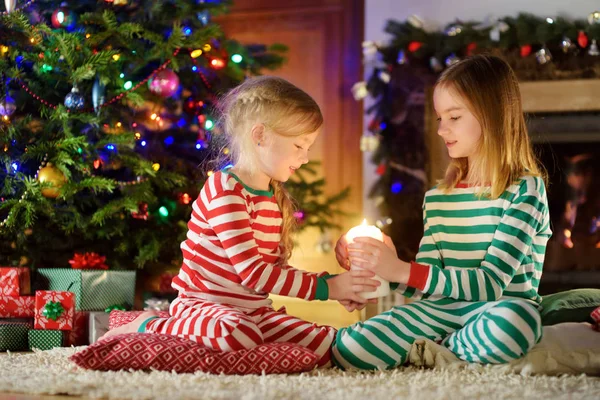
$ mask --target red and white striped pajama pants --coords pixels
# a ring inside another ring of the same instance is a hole
[[[286,342],[295,343],[307,348],[317,354],[320,358],[318,365],[323,366],[329,363],[331,358],[331,346],[336,334],[336,328],[317,325],[286,314],[284,309],[277,311],[268,307],[263,307],[249,313],[244,312],[231,306],[204,301],[199,299],[178,297],[171,305],[169,318],[157,318],[149,321],[146,327],[146,332],[168,334],[195,341],[215,350],[228,351],[233,351],[252,348],[262,343],[277,342]]]

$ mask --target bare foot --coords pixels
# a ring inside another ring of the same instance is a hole
[[[160,314],[156,311],[146,311],[138,316],[137,318],[130,322],[117,328],[110,330],[97,340],[100,341],[116,335],[127,333],[136,333],[144,321],[154,316],[158,316]]]

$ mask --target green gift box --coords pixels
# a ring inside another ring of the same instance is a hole
[[[22,322],[0,321],[0,351],[23,351],[28,349],[28,332],[31,328],[31,324],[26,322]]]
[[[48,350],[52,349],[56,347],[62,347],[65,341],[65,335],[64,331],[56,330],[39,330],[31,329],[28,333],[29,350],[37,349],[42,350]]]
[[[136,271],[83,270],[79,269],[55,268],[42,268],[37,270],[38,274],[38,289],[44,289],[58,291],[69,291],[75,293],[75,310],[80,311],[103,311],[107,308],[117,304],[122,305],[133,306],[135,290]]]

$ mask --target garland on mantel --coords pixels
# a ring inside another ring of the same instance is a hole
[[[515,17],[507,17],[479,22],[465,22],[457,21],[446,26],[443,31],[426,32],[421,20],[414,16],[403,22],[388,21],[385,31],[393,37],[386,44],[369,41],[363,42],[364,64],[373,71],[368,80],[354,84],[352,91],[356,100],[361,100],[368,96],[374,99],[373,105],[366,111],[371,117],[367,130],[361,140],[361,150],[373,152],[372,161],[378,166],[376,171],[380,178],[371,189],[370,197],[375,199],[382,217],[377,224],[393,237],[400,254],[406,257],[414,256],[422,233],[417,227],[421,225],[421,203],[425,189],[434,184],[427,181],[425,166],[427,161],[424,143],[424,117],[425,89],[434,83],[437,75],[447,67],[467,56],[482,53],[491,53],[502,57],[510,63],[521,81],[600,78],[600,11],[593,11],[585,19],[571,21],[564,18],[543,18],[523,13]]]

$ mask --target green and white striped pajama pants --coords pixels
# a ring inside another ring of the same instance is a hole
[[[541,318],[536,305],[529,301],[514,299],[489,302],[466,302],[445,298],[436,300],[419,300],[412,303],[395,307],[388,311],[370,319],[339,330],[333,345],[333,358],[336,365],[341,368],[376,369],[390,369],[401,365],[406,362],[411,346],[416,339],[426,338],[441,343],[461,359],[466,361],[486,364],[491,363],[505,363],[523,356],[540,340],[542,332]]]

